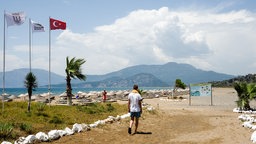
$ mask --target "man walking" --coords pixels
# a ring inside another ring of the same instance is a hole
[[[142,112],[142,98],[140,94],[139,93],[138,85],[134,85],[133,88],[132,92],[128,95],[128,112],[130,112],[130,118],[131,116],[130,124],[128,129],[128,133],[131,134],[133,123],[134,125],[134,119],[135,121],[135,134],[137,133],[137,129],[139,124],[139,117],[141,116]]]

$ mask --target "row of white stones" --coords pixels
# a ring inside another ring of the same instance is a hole
[[[239,108],[235,108],[234,107],[233,112],[239,113],[243,113],[242,114],[238,116],[238,119],[242,121],[243,122],[242,125],[243,127],[251,129],[254,131],[251,136],[250,140],[254,143],[256,143],[256,125],[253,123],[256,123],[256,118],[255,120],[256,114],[255,116],[256,112],[256,111],[249,110],[249,111],[240,110]]]
[[[99,120],[89,125],[84,123],[81,124],[75,123],[71,129],[68,127],[67,127],[63,130],[52,130],[47,133],[49,134],[47,134],[43,132],[38,132],[37,134],[33,135],[29,135],[26,137],[21,137],[13,143],[15,144],[31,144],[35,142],[44,142],[56,140],[64,136],[73,135],[74,133],[85,132],[83,131],[88,131],[92,128],[96,128],[99,125],[103,125],[108,123],[112,123],[116,121],[120,121],[122,119],[126,119],[124,118],[130,117],[130,113],[127,113],[120,116],[118,114],[116,117],[112,116],[107,116],[109,117],[103,120]],[[153,106],[143,103],[143,107],[146,107],[146,110],[151,111],[155,109]],[[4,141],[0,144],[12,144],[12,143],[7,141]]]

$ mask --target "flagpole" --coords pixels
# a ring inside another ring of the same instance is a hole
[[[31,73],[31,20],[29,17],[29,67]]]
[[[48,79],[48,83],[49,81],[48,86],[48,95],[49,97],[48,96],[49,100],[49,107],[50,105],[50,98],[51,84],[51,32],[50,23],[51,25],[50,20],[50,16],[49,19],[49,72],[48,77],[49,75]]]
[[[6,47],[5,40],[5,34],[6,36],[5,32],[6,34],[5,27],[6,27],[5,24],[6,26],[5,22],[6,24],[5,19],[5,10],[4,12],[4,33],[3,40],[4,38],[3,45],[3,84],[2,88],[3,86],[2,91],[2,111],[4,111],[4,101],[5,87],[5,45]]]

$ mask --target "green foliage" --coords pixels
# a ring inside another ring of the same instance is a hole
[[[82,73],[82,69],[81,71],[82,66],[86,61],[83,59],[76,59],[75,57],[70,60],[68,59],[70,58],[66,57],[66,67],[65,71],[67,75],[68,76],[75,79],[77,78],[81,80],[85,80],[86,78],[87,77],[83,74]]]
[[[255,83],[251,83],[249,84],[242,82],[244,83],[234,83],[234,88],[236,91],[238,96],[238,100],[236,101],[237,105],[240,109],[250,110],[251,109],[250,105],[250,101],[254,99],[256,96],[256,87]]]
[[[178,88],[185,89],[186,87],[186,86],[180,79],[176,79],[175,83],[175,87]]]
[[[8,123],[0,123],[0,139],[4,139],[4,140],[9,138],[13,135],[11,135],[13,130],[13,128],[12,124]]]
[[[38,112],[39,113],[43,113],[41,112],[45,111],[46,104],[44,103],[38,103],[36,104],[36,108]]]
[[[37,83],[37,79],[35,75],[31,72],[30,72],[26,75],[25,79],[24,84],[27,89],[28,94],[29,98],[28,107],[27,109],[29,113],[30,112],[31,102],[32,91],[36,89],[35,88],[39,85]]]
[[[110,112],[115,110],[115,109],[110,103],[106,105],[107,107],[107,111]]]
[[[31,124],[23,123],[21,123],[20,126],[19,126],[21,131],[25,131],[26,133],[31,134],[32,132],[32,128]]]
[[[70,60],[68,59],[70,58],[66,57],[66,70],[65,68],[66,76],[66,91],[68,99],[67,103],[70,107],[72,104],[72,93],[71,78],[75,79],[78,78],[80,80],[85,80],[86,78],[86,77],[82,72],[82,66],[86,61],[83,59],[76,59],[75,57]]]
[[[106,113],[114,111],[116,109],[109,103],[103,104],[99,104],[91,103],[93,104],[89,104],[86,106],[77,106],[77,108],[78,110],[86,113],[87,114],[95,114]]]
[[[249,75],[235,77],[231,79],[220,81],[215,81],[209,83],[211,83],[213,87],[233,87],[235,83],[256,83],[256,74],[247,74]]]
[[[40,103],[32,102],[31,105],[35,109],[31,109],[31,112],[27,112],[26,106],[28,102],[8,102],[5,106],[5,111],[0,113],[0,142],[7,139],[10,141],[18,139],[18,137],[22,136],[26,136],[30,133],[35,133],[40,131],[47,132],[53,129],[63,129],[66,127],[71,127],[75,123],[85,123],[89,124],[94,122],[100,119],[106,119],[109,115],[116,116],[121,114],[125,114],[127,111],[127,105],[120,105],[116,103],[93,103],[87,106],[65,106],[61,105],[55,106],[45,106]],[[85,108],[90,109],[91,112],[86,112]]]
[[[138,89],[138,91],[141,96],[145,94],[146,92],[142,89]]]
[[[62,124],[63,122],[64,121],[59,118],[60,117],[54,116],[49,122],[49,123],[58,124]]]
[[[24,85],[28,90],[31,89],[32,90],[38,86],[37,83],[37,79],[35,75],[31,72],[29,72],[26,76],[25,78]]]

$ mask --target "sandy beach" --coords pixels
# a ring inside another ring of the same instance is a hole
[[[236,91],[232,88],[213,88],[212,105],[211,104],[211,97],[191,97],[191,106],[189,103],[188,95],[182,95],[186,100],[178,101],[174,101],[165,97],[149,99],[144,99],[143,102],[149,104],[155,107],[156,111],[154,114],[145,111],[140,120],[140,124],[138,131],[145,133],[143,134],[139,134],[129,135],[127,132],[127,128],[129,124],[129,118],[110,124],[91,129],[90,131],[83,132],[70,136],[62,137],[61,139],[51,142],[56,144],[61,143],[78,144],[82,143],[93,144],[109,143],[120,144],[128,144],[132,143],[139,144],[143,143],[156,144],[165,144],[167,143],[182,144],[246,144],[251,143],[250,138],[253,131],[249,129],[242,127],[242,122],[238,119],[239,113],[235,113],[232,111],[236,106],[235,102],[237,98]],[[117,101],[122,104],[126,104],[126,101]],[[149,132],[152,134],[145,134]]]

